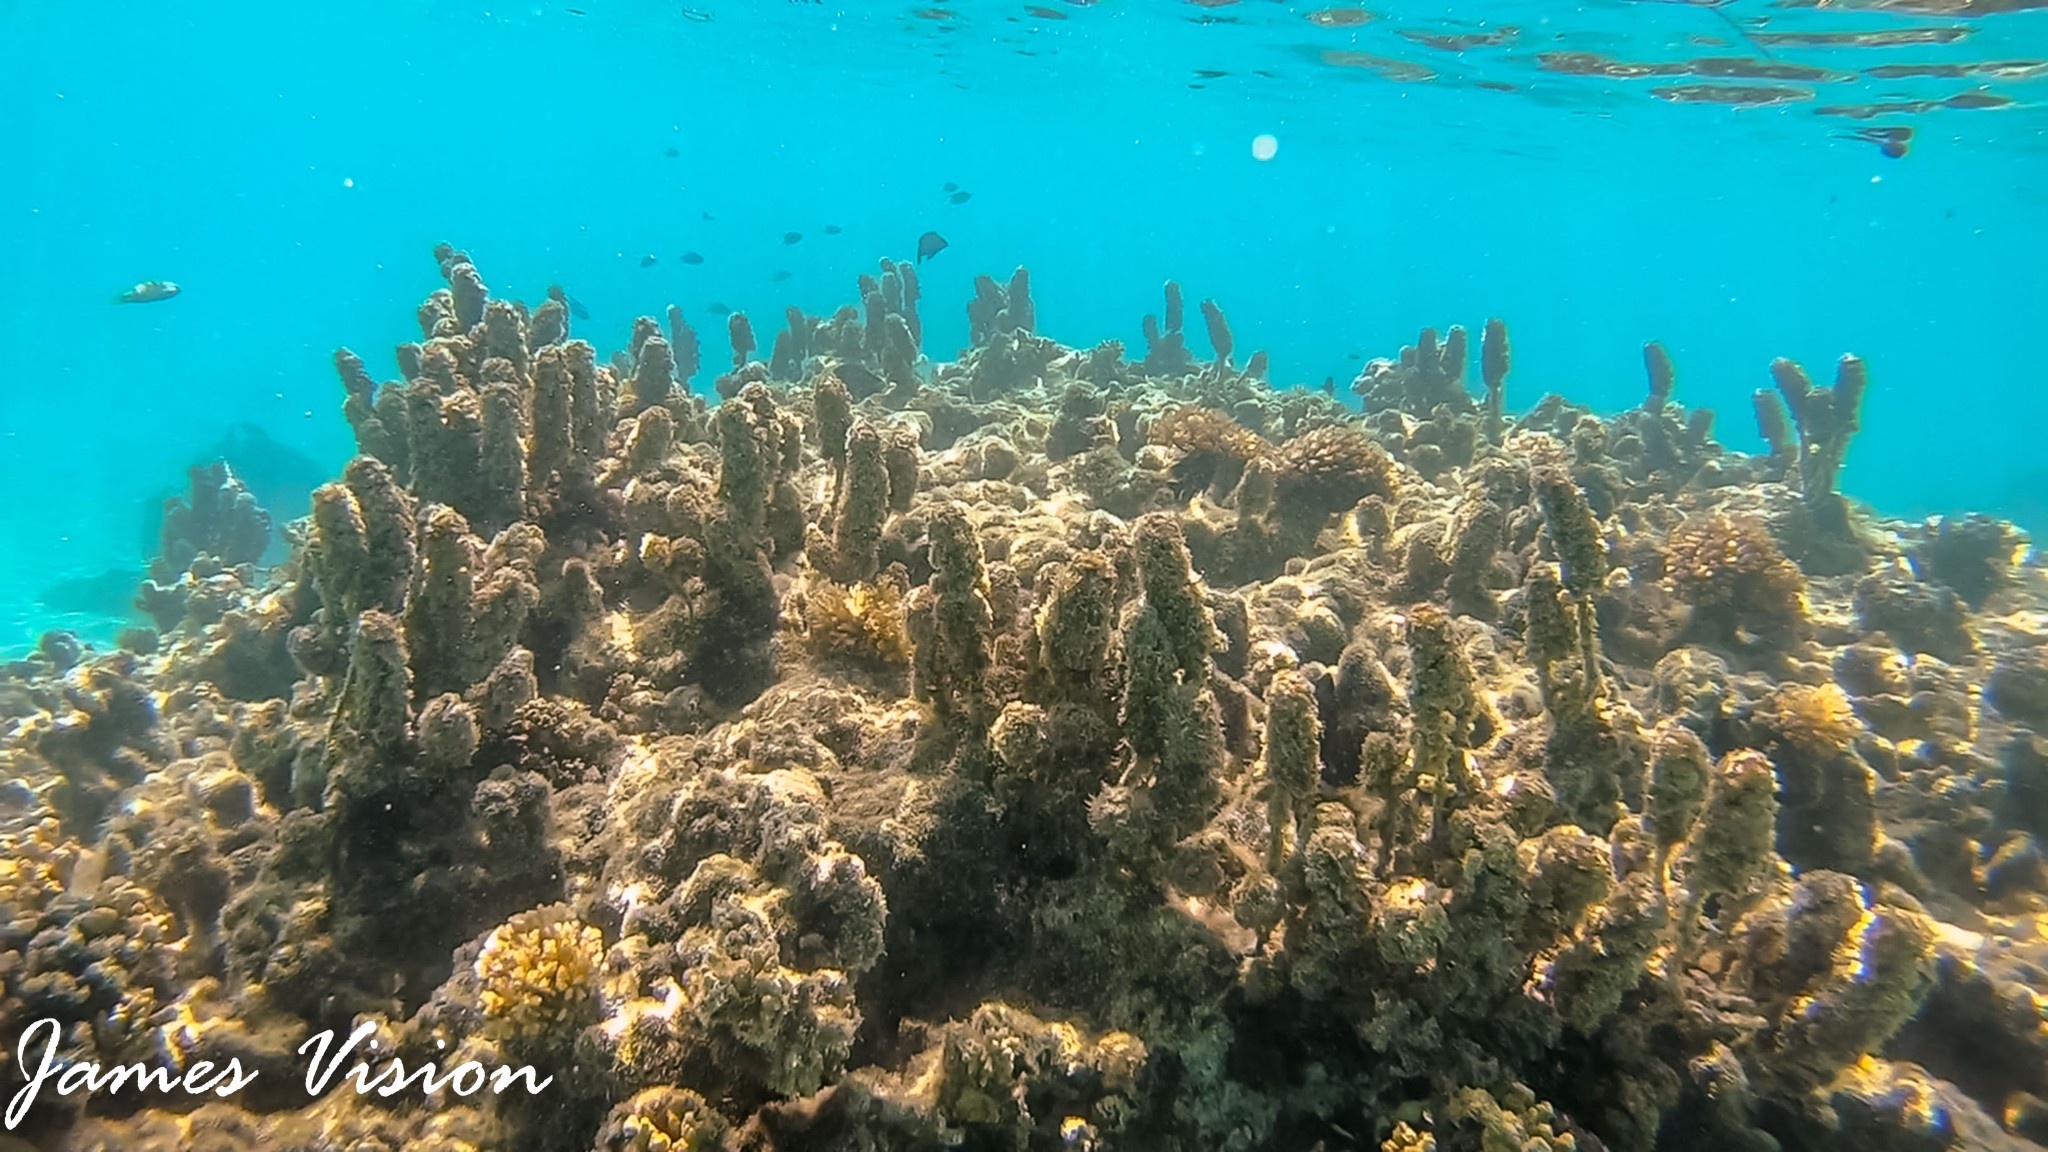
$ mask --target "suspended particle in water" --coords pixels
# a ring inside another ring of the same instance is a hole
[[[1270,134],[1259,134],[1252,142],[1252,155],[1255,160],[1263,162],[1272,160],[1277,153],[1278,145],[1277,138]]]

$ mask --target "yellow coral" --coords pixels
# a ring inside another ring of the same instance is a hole
[[[871,582],[863,581],[847,587],[822,579],[814,583],[806,600],[805,615],[813,651],[820,657],[850,658],[891,667],[906,667],[911,660],[912,646],[905,623],[903,585],[886,574]]]
[[[0,833],[0,895],[21,916],[42,912],[54,897],[63,892],[80,856],[77,845],[65,841],[58,821],[52,818],[44,820],[20,834]]]
[[[1419,1131],[1404,1121],[1396,1124],[1390,1136],[1382,1144],[1382,1152],[1436,1152],[1437,1144],[1433,1134],[1425,1131]]]
[[[1453,1094],[1448,1111],[1448,1119],[1462,1131],[1477,1129],[1481,1148],[1491,1152],[1572,1152],[1577,1146],[1576,1137],[1569,1132],[1559,1132],[1555,1111],[1549,1103],[1538,1101],[1529,1089],[1518,1083],[1512,1085],[1498,1098],[1483,1089],[1467,1088]]]
[[[1759,717],[1770,730],[1800,753],[1817,759],[1828,757],[1848,746],[1863,729],[1845,693],[1835,684],[1828,683],[1818,686],[1795,684],[1782,686],[1767,698],[1759,711]]]
[[[605,950],[601,932],[577,920],[565,905],[555,904],[519,913],[489,934],[475,964],[487,1032],[499,1039],[519,1039],[561,1034],[581,1026],[595,1015],[595,979]]]
[[[729,1125],[697,1092],[662,1085],[643,1090],[618,1106],[605,1130],[603,1146],[625,1152],[712,1152],[723,1147]]]

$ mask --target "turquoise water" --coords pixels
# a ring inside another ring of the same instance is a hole
[[[1680,401],[1720,408],[1723,439],[1756,448],[1747,402],[1775,355],[1802,360],[1821,378],[1842,351],[1865,357],[1873,380],[1843,488],[1891,515],[1986,509],[2048,532],[2048,384],[2042,334],[2048,331],[2048,67],[2048,14],[2019,3],[1871,0],[1810,10],[1757,3],[1380,4],[1372,20],[1291,2],[809,3],[782,0],[490,5],[448,2],[323,5],[0,5],[5,162],[0,198],[0,648],[15,650],[52,625],[104,639],[119,625],[74,580],[119,589],[148,557],[151,510],[233,432],[244,473],[282,522],[352,450],[330,353],[348,344],[388,379],[417,301],[440,282],[428,251],[444,239],[475,255],[495,294],[534,300],[560,282],[592,312],[578,332],[618,348],[635,316],[681,304],[721,355],[715,304],[749,311],[771,330],[785,303],[819,314],[856,299],[853,278],[937,229],[951,245],[925,268],[925,354],[947,360],[964,342],[972,276],[1031,267],[1041,330],[1072,346],[1138,335],[1167,277],[1226,307],[1241,350],[1270,349],[1277,384],[1339,384],[1425,327],[1506,318],[1515,344],[1512,409],[1553,390],[1610,411],[1642,397],[1641,342],[1660,339],[1678,362]],[[1696,85],[1785,88],[1792,102],[1756,107],[1675,101]],[[1904,158],[1840,135],[1871,125],[1916,129]],[[112,296],[143,280],[176,280],[183,294],[160,304],[113,306]],[[1931,44],[1798,43],[1788,36],[1912,31]],[[1787,66],[1826,70],[1787,80],[1697,74]],[[1664,64],[1663,75],[1617,77],[1611,61]],[[1674,61],[1744,58],[1672,75]],[[1860,119],[1857,105],[1914,103]],[[1476,35],[1461,52],[1429,35]]]

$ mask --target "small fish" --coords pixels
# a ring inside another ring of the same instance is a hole
[[[958,190],[959,187],[956,183],[948,182],[943,185],[943,191],[947,193],[952,193]]]
[[[720,302],[714,301],[707,305],[706,311],[710,314],[723,317],[731,314],[733,310],[728,306]]]
[[[685,7],[679,10],[679,14],[685,19],[693,22],[706,23],[713,21],[713,17],[711,13],[696,9]]]
[[[1858,129],[1852,132],[1836,134],[1836,138],[1856,140],[1876,145],[1882,155],[1892,159],[1903,158],[1907,153],[1914,135],[1914,128],[1904,126],[1896,127],[1877,126]]]
[[[653,267],[658,264],[658,258],[651,254],[642,257],[638,265],[643,269]]]
[[[1225,71],[1198,68],[1193,70],[1194,75],[1203,80],[1211,80],[1229,77],[1229,73]]]
[[[936,231],[928,231],[918,239],[916,263],[921,264],[927,260],[933,258],[949,246],[947,241]]]
[[[955,205],[960,205],[968,202],[972,197],[972,193],[967,191],[962,190],[953,192],[948,198],[949,203]]]
[[[700,216],[703,221],[709,222],[714,220],[715,218],[709,211],[701,211]]]
[[[800,232],[788,232],[783,235],[782,242],[785,246],[794,245],[800,242],[804,238]]]
[[[700,265],[705,262],[705,258],[699,253],[693,250],[684,252],[680,257],[680,262],[686,265]]]
[[[578,16],[587,16],[587,11],[577,8],[566,8],[565,11],[570,14]]]
[[[842,234],[843,230],[840,225],[832,224],[826,224],[823,230],[826,235],[838,235]]]
[[[671,159],[675,159],[681,156],[680,150],[676,147],[670,146],[664,150],[664,156]]]
[[[1030,6],[1026,8],[1028,14],[1040,19],[1062,21],[1068,19],[1066,14],[1052,9],[1036,6]]]
[[[167,281],[140,282],[126,292],[114,298],[116,304],[127,304],[150,303],[168,300],[180,294],[181,288],[176,283]]]
[[[784,283],[791,279],[793,274],[786,270],[776,270],[771,275],[771,280],[776,283]]]

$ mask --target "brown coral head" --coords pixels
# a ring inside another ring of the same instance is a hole
[[[1393,497],[1396,489],[1395,463],[1365,431],[1349,425],[1332,425],[1311,430],[1282,445],[1275,454],[1277,496],[1283,507],[1292,505],[1325,515],[1345,511],[1367,496]]]
[[[743,367],[757,346],[751,323],[743,312],[732,312],[728,319],[729,334],[734,354],[734,370]]]
[[[1175,449],[1185,457],[1208,456],[1244,462],[1257,455],[1264,443],[1260,437],[1224,413],[1201,405],[1185,405],[1168,412],[1153,422],[1147,434],[1148,443]]]
[[[1667,540],[1666,583],[1674,595],[1693,605],[1704,618],[1695,620],[1695,628],[1720,633],[1720,638],[1779,647],[1798,634],[1805,622],[1805,580],[1799,569],[1788,560],[1765,528],[1753,519],[1733,518],[1717,513],[1684,520],[1672,529]]]

